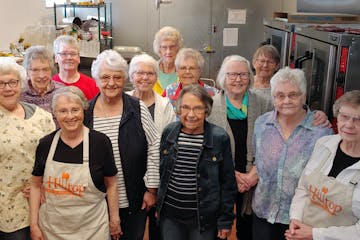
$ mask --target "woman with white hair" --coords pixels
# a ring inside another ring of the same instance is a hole
[[[210,86],[203,83],[200,79],[205,62],[204,58],[199,51],[191,48],[182,48],[176,56],[175,63],[177,74],[179,78],[179,82],[169,85],[164,92],[162,96],[168,97],[170,101],[174,108],[175,108],[177,98],[179,97],[181,91],[185,86],[193,84],[197,84],[203,87],[210,96],[213,96],[218,93],[218,89]]]
[[[251,169],[253,161],[252,140],[254,128],[254,123],[257,117],[273,109],[272,101],[270,101],[249,89],[253,82],[253,74],[248,60],[241,56],[237,55],[232,55],[225,58],[218,73],[217,80],[218,85],[222,89],[221,93],[213,97],[214,102],[212,112],[208,119],[208,121],[225,129],[229,135],[231,144],[232,154],[235,164],[235,173],[238,189],[236,204],[236,235],[238,239],[251,240],[252,236],[251,197],[253,191],[247,191],[250,189],[245,189],[247,183],[242,180],[242,176]]]
[[[134,90],[127,92],[128,94],[133,96],[143,101],[148,108],[154,121],[156,126],[161,133],[165,126],[171,122],[176,120],[176,116],[171,104],[170,103],[167,98],[164,98],[158,94],[153,90],[154,84],[156,83],[159,70],[158,64],[154,58],[147,54],[143,54],[134,56],[130,63],[129,70],[129,74],[130,82],[134,85]]]
[[[85,116],[85,125],[89,127],[104,133],[110,138],[112,145],[116,164],[118,171],[119,210],[123,235],[120,239],[143,239],[146,220],[146,213],[156,202],[156,195],[159,182],[159,152],[160,136],[146,105],[138,99],[128,95],[122,91],[128,76],[128,66],[126,62],[119,53],[113,50],[104,50],[92,64],[92,75],[100,89],[100,93],[92,100]]]
[[[30,183],[31,173],[34,162],[36,148],[41,138],[56,129],[50,113],[35,105],[20,101],[21,90],[26,84],[26,70],[10,58],[0,59],[0,166],[0,239],[30,239],[28,198],[30,191]]]
[[[306,80],[303,71],[298,69],[291,69],[287,67],[278,71],[272,78],[270,82],[275,109],[261,116],[255,121],[253,138],[255,158],[254,166],[248,174],[252,180],[253,185],[257,184],[253,198],[252,207],[254,212],[253,216],[253,240],[274,240],[285,239],[284,234],[289,226],[289,211],[292,197],[293,197],[298,180],[311,154],[316,141],[321,137],[332,133],[331,129],[312,125],[314,114],[305,104],[306,100]]]
[[[59,69],[59,73],[53,76],[52,79],[57,82],[59,82],[67,86],[75,86],[79,88],[84,94],[89,101],[100,92],[94,80],[93,79],[78,71],[78,67],[80,63],[80,49],[76,39],[71,36],[65,36],[63,35],[54,40],[53,46],[53,50],[55,57],[55,61],[58,65]]]
[[[159,69],[158,78],[154,86],[154,91],[161,95],[168,85],[172,84],[177,82],[178,78],[177,73],[176,75],[175,60],[176,56],[180,49],[183,45],[183,39],[180,32],[176,28],[169,26],[165,26],[158,31],[155,35],[153,45],[153,50],[160,58],[159,63],[158,61]]]

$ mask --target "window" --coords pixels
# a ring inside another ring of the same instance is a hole
[[[55,2],[57,4],[62,4],[66,3],[66,0],[45,0],[46,4],[46,7],[53,7]]]

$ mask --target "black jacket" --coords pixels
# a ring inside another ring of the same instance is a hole
[[[236,184],[234,168],[231,152],[230,139],[226,132],[221,128],[205,121],[204,130],[204,141],[201,149],[201,153],[197,163],[197,190],[198,214],[197,214],[200,231],[203,231],[209,228],[226,229],[231,229],[234,217],[233,212],[237,189]],[[160,186],[158,190],[158,216],[161,216],[161,212],[168,186],[169,181],[173,170],[178,148],[177,140],[182,126],[180,122],[175,122],[169,124],[164,130],[161,138],[160,157]]]
[[[146,188],[143,178],[147,169],[147,147],[148,145],[141,121],[140,105],[139,100],[122,92],[123,106],[123,112],[119,127],[118,139],[118,143],[120,156],[126,189],[126,192],[129,203],[129,211],[136,211],[140,210]],[[89,108],[85,113],[84,124],[91,129],[93,128],[93,112],[96,101],[99,96],[98,94],[94,99],[91,100]]]

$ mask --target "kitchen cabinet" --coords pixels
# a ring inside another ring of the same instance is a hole
[[[77,35],[79,40],[80,52],[80,56],[85,57],[95,57],[102,51],[106,49],[111,49],[113,44],[112,31],[112,3],[105,3],[85,5],[73,3],[69,4],[54,4],[54,23],[57,30],[62,28],[59,24],[59,18],[77,17],[84,14],[84,13],[91,14],[92,19],[96,19],[97,23],[96,27],[91,27],[92,31],[83,31]],[[63,13],[62,16],[58,16],[58,9],[61,9]]]

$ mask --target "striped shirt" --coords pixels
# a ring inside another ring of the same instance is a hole
[[[189,135],[184,133],[180,133],[177,142],[179,147],[177,157],[174,165],[174,169],[170,177],[165,200],[165,208],[168,216],[180,216],[185,219],[187,219],[195,217],[197,212],[197,179],[196,175],[197,169],[197,160],[198,160],[204,138],[203,134],[197,135]]]
[[[143,179],[147,188],[158,188],[159,182],[159,157],[160,137],[158,132],[155,126],[151,116],[146,106],[143,102],[140,102],[140,110],[142,126],[148,143],[147,154],[147,170]],[[118,182],[119,204],[119,208],[124,208],[129,207],[129,204],[126,193],[126,189],[119,151],[118,140],[119,126],[121,119],[121,115],[113,117],[103,118],[94,116],[94,129],[103,133],[107,135],[110,139],[112,144],[115,161],[118,171]]]

